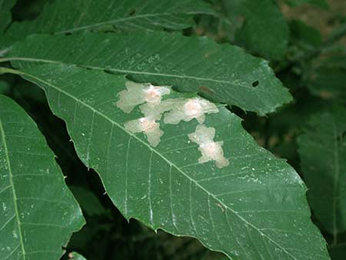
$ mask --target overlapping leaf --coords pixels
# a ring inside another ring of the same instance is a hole
[[[4,31],[11,21],[11,13],[10,11],[16,2],[16,0],[1,0],[0,3],[0,34]]]
[[[106,214],[107,212],[103,206],[102,205],[97,196],[89,190],[83,187],[75,186],[69,186],[72,191],[75,197],[78,201],[80,205],[83,209],[83,212],[90,216],[92,216]]]
[[[125,88],[125,76],[113,75],[100,71],[78,68],[72,65],[49,64],[30,67],[22,67],[19,73],[26,79],[39,85],[45,90],[52,111],[66,121],[69,133],[75,145],[78,155],[87,166],[95,169],[100,175],[108,195],[126,218],[136,218],[154,229],[160,228],[173,234],[197,237],[207,248],[223,252],[234,260],[273,259],[320,260],[329,259],[323,239],[310,220],[310,214],[305,195],[306,188],[294,170],[282,160],[278,159],[257,145],[253,138],[243,130],[240,118],[223,108],[216,114],[208,115],[205,124],[210,127],[215,127],[217,132],[216,141],[224,141],[223,149],[231,164],[221,169],[216,168],[214,163],[198,164],[200,154],[195,144],[191,143],[187,135],[195,130],[197,122],[193,121],[176,125],[160,124],[164,134],[159,145],[154,148],[149,145],[145,137],[141,134],[134,135],[124,128],[124,123],[139,116],[138,110],[131,114],[126,114],[115,106],[117,94]]]
[[[319,30],[316,29],[308,25],[301,21],[297,20],[293,20],[290,24],[291,42],[299,48],[302,48],[304,52],[305,51],[309,50],[311,51],[312,49],[320,47],[322,43],[322,36]]]
[[[0,94],[4,94],[8,92],[9,92],[10,86],[11,85],[7,84],[9,83],[3,80],[0,80]]]
[[[169,29],[178,30],[190,27],[193,23],[193,14],[213,14],[212,10],[207,4],[202,1],[196,0],[145,0],[119,0],[115,1],[103,0],[98,1],[90,0],[77,0],[73,1],[67,0],[59,0],[52,3],[48,3],[43,11],[35,21],[15,22],[10,28],[6,35],[14,41],[21,39],[30,34],[37,33],[52,33],[56,34],[69,33],[73,33],[88,30],[152,30],[165,28]]]
[[[290,101],[291,97],[289,93],[275,76],[266,61],[249,55],[239,48],[227,44],[219,45],[207,38],[184,37],[179,34],[170,34],[159,32],[147,33],[105,35],[86,33],[86,34],[66,36],[62,35],[52,36],[41,35],[30,37],[25,41],[13,47],[9,60],[17,60],[19,65],[26,61],[74,64],[90,68],[107,70],[114,73],[126,74],[139,81],[149,82],[161,85],[173,85],[182,91],[193,92],[199,92],[213,100],[237,106],[245,110],[254,111],[262,115],[273,111],[279,106]]]
[[[227,12],[227,16],[231,23],[227,26],[232,27],[236,26],[235,20],[241,18],[244,22],[235,35],[235,39],[237,43],[242,45],[247,49],[266,58],[273,59],[279,59],[283,57],[287,49],[289,35],[289,31],[287,23],[276,2],[271,0],[263,0],[259,1],[247,0],[235,0],[231,1],[227,0],[223,0],[224,5]]]
[[[336,237],[338,233],[346,231],[346,210],[344,205],[346,204],[346,185],[345,181],[346,175],[346,140],[345,136],[346,130],[346,110],[341,107],[336,107],[329,111],[315,115],[311,119],[308,130],[298,139],[300,157],[305,180],[309,188],[308,197],[312,208],[317,218],[322,222],[323,226],[328,232]]]
[[[65,184],[62,173],[55,161],[54,156],[48,147],[43,137],[34,123],[22,109],[7,97],[0,95],[0,195],[1,206],[0,231],[0,259],[7,260],[13,259],[58,260],[63,253],[62,247],[66,245],[72,232],[79,230],[84,223],[83,217],[79,207]]]

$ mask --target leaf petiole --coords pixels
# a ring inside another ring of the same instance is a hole
[[[19,75],[23,74],[23,73],[17,70],[12,69],[10,68],[0,67],[0,74],[10,73],[13,74]],[[1,63],[1,58],[0,61]]]
[[[0,63],[11,61],[11,58],[6,57],[4,58],[0,58]]]

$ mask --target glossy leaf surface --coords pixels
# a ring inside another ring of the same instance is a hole
[[[187,135],[193,132],[198,124],[196,120],[175,125],[167,125],[161,122],[161,127],[164,132],[159,145],[155,148],[149,145],[143,134],[133,134],[124,129],[124,123],[139,116],[138,110],[128,115],[115,106],[120,91],[124,90],[126,80],[123,76],[107,74],[101,71],[88,70],[71,65],[49,64],[20,69],[21,75],[28,80],[37,84],[45,90],[52,112],[66,121],[69,132],[81,160],[89,167],[94,169],[100,174],[107,193],[118,208],[126,218],[136,218],[155,230],[159,228],[179,236],[189,236],[197,238],[210,249],[222,252],[233,259],[287,259],[306,260],[329,259],[322,236],[310,220],[310,213],[305,196],[306,188],[295,171],[284,161],[276,158],[267,151],[257,145],[253,138],[243,130],[240,118],[221,107],[219,113],[207,115],[205,123],[208,127],[215,127],[217,133],[215,140],[224,142],[223,147],[225,155],[230,161],[230,165],[221,169],[216,168],[213,162],[202,164],[198,163],[199,152],[196,145],[190,141]]]
[[[11,21],[11,11],[10,13],[11,8],[15,5],[16,1],[17,0],[1,0],[0,3],[0,33],[2,33],[7,27]]]
[[[299,139],[299,150],[302,168],[306,182],[309,188],[308,196],[311,206],[314,211],[316,216],[322,223],[324,228],[335,237],[341,232],[346,231],[346,211],[345,207],[346,199],[346,183],[342,180],[346,178],[346,141],[345,137],[346,127],[346,110],[341,107],[336,107],[328,111],[314,115],[310,121],[309,126],[303,135]]]
[[[163,28],[175,30],[179,30],[193,26],[193,16],[196,14],[214,14],[213,10],[203,1],[195,0],[148,0],[144,1],[140,0],[119,0],[115,1],[103,0],[96,1],[92,0],[77,0],[73,1],[67,0],[59,0],[52,3],[47,3],[43,11],[38,18],[33,21],[16,22],[12,24],[5,36],[12,39],[13,41],[23,39],[25,36],[36,33],[50,33],[54,34],[75,33],[83,31],[109,31],[120,30],[124,31],[143,30],[162,30]]]
[[[178,34],[157,33],[118,34],[114,35],[86,34],[66,36],[50,36],[42,35],[30,37],[25,41],[16,45],[8,55],[14,58],[9,58],[17,61],[18,67],[26,61],[37,62],[73,64],[90,68],[104,70],[114,73],[129,75],[137,81],[148,82],[159,85],[172,85],[181,91],[192,92],[198,92],[213,100],[240,107],[244,110],[254,111],[262,115],[273,111],[279,106],[290,101],[291,96],[274,74],[266,61],[247,54],[240,48],[226,44],[220,45],[207,38],[184,37]]]
[[[227,17],[230,22],[229,27],[236,31],[235,38],[235,42],[239,44],[255,54],[260,55],[268,59],[280,59],[285,55],[287,48],[289,36],[289,29],[287,23],[276,2],[277,1],[267,0],[256,1],[250,0],[224,0],[224,5],[227,11]],[[239,27],[236,22],[240,20],[240,28],[233,28],[235,27]]]
[[[62,247],[66,245],[72,233],[80,229],[85,222],[80,209],[66,185],[62,173],[55,160],[54,155],[48,147],[44,138],[31,118],[12,100],[0,94],[0,200],[1,204],[0,213],[0,259],[7,260],[13,259],[28,260],[58,260],[63,253]]]

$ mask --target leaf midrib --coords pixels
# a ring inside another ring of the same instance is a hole
[[[175,167],[180,173],[192,182],[209,196],[210,196],[216,201],[227,209],[236,216],[243,222],[251,227],[264,237],[269,241],[277,246],[291,258],[295,260],[299,260],[279,244],[272,239],[266,234],[264,233],[254,225],[246,220],[235,211],[226,205],[220,200],[212,194],[197,182],[180,169],[177,165],[171,162],[164,156],[154,149],[147,143],[143,141],[134,134],[129,132],[122,126],[97,110],[65,91],[57,87],[52,84],[34,76],[24,72],[18,71],[18,75],[24,75],[51,87],[57,91],[62,93],[72,99],[88,108],[95,113],[104,118],[112,124],[116,126],[145,146],[151,151],[158,155],[160,157],[167,163],[171,166]],[[227,221],[228,221],[227,215],[226,217]]]
[[[0,59],[0,62],[11,61],[18,61],[39,62],[65,65],[70,64],[79,67],[87,68],[91,69],[100,70],[104,71],[105,70],[116,72],[119,72],[125,74],[133,74],[146,75],[155,76],[168,77],[185,79],[189,79],[203,81],[207,81],[215,83],[229,84],[254,91],[254,88],[250,86],[235,83],[230,81],[222,80],[218,80],[211,78],[203,78],[192,76],[187,75],[167,74],[153,72],[139,71],[126,70],[111,68],[107,68],[99,67],[95,66],[81,65],[74,63],[67,63],[59,61],[50,60],[44,59],[31,58],[19,57],[5,57],[7,58]],[[265,94],[269,94],[263,89],[257,87],[256,91],[261,92]]]
[[[0,120],[0,132],[2,137],[2,141],[4,146],[6,161],[8,169],[9,175],[9,179],[12,192],[13,199],[15,212],[17,224],[19,232],[19,236],[22,254],[24,260],[26,259],[26,254],[24,246],[23,238],[22,233],[21,224],[19,216],[16,193],[13,181],[13,175],[10,161],[9,156],[9,154],[6,140],[2,122],[1,117]]]
[[[164,13],[150,14],[146,14],[134,16],[111,20],[94,24],[77,27],[70,29],[68,29],[61,31],[56,32],[55,34],[59,34],[70,33],[75,32],[81,30],[86,30],[109,24],[113,24],[114,23],[127,21],[131,20],[135,20],[141,18],[155,17],[164,16],[170,16],[174,14],[178,14],[182,12],[177,12],[175,13]],[[200,14],[205,12],[194,12],[190,11],[192,12],[187,12],[181,14]]]

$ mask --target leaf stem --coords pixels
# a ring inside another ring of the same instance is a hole
[[[0,58],[0,63],[5,62],[11,61],[13,59],[10,57],[6,57],[4,58]]]
[[[10,73],[13,74],[19,75],[23,74],[23,73],[17,70],[12,69],[10,68],[0,67],[0,74]],[[1,63],[1,58],[0,61]]]

